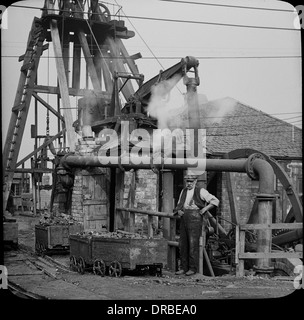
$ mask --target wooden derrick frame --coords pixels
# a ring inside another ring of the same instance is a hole
[[[119,28],[116,27],[110,16],[105,17],[105,12],[99,9],[98,1],[90,0],[95,6],[95,12],[91,11],[91,15],[96,18],[89,23],[84,17],[81,6],[82,1],[78,0],[73,4],[68,1],[46,0],[40,19],[35,17],[30,31],[25,54],[19,57],[19,61],[23,61],[20,77],[3,154],[4,191],[3,202],[3,207],[5,211],[13,176],[20,165],[33,156],[36,157],[37,153],[55,140],[66,136],[71,151],[73,151],[76,143],[76,135],[73,125],[73,119],[71,111],[70,96],[85,96],[93,91],[96,96],[109,100],[113,89],[113,72],[130,73],[136,72],[135,80],[139,83],[138,76],[138,70],[134,60],[142,56],[139,54],[130,56],[122,43],[121,38],[127,39],[135,34],[118,24]],[[40,103],[59,119],[58,126],[59,132],[45,143],[18,162],[18,157],[32,95],[35,100],[35,104]],[[44,51],[48,49],[48,44],[43,45],[44,40],[53,43],[58,81],[58,87],[38,85],[36,76],[40,58]],[[87,69],[87,76],[89,76],[93,86],[93,90],[80,88],[81,50],[84,56]],[[39,93],[54,94],[61,98],[63,115],[61,115],[58,104],[58,111],[38,95]],[[72,80],[70,85],[68,76],[69,56],[70,43],[75,44],[73,49],[72,74]],[[124,86],[122,93],[126,99],[135,92],[129,80]],[[88,42],[88,37],[92,37],[99,52],[90,49]],[[121,59],[117,59],[116,69],[112,68],[111,61],[116,60],[113,54],[121,56]],[[16,141],[13,145],[11,141],[13,135],[18,125],[18,133]],[[103,75],[107,93],[101,90],[102,74]],[[28,168],[22,170],[34,174],[36,168]],[[31,47],[39,35],[38,46],[33,49]],[[32,77],[27,80],[27,72],[30,68]],[[119,78],[117,90],[122,86],[123,82]],[[110,38],[114,39],[117,46],[117,53],[113,43]],[[97,33],[101,26],[104,34]],[[32,52],[36,53],[33,61],[32,57]],[[60,9],[54,8],[57,3]],[[18,115],[22,108],[22,116]],[[74,31],[74,37],[69,33]],[[117,117],[113,126],[115,128]],[[22,97],[26,97],[24,103]],[[116,109],[116,114],[120,111]],[[62,130],[59,129],[61,124]],[[110,47],[110,54],[108,49]]]

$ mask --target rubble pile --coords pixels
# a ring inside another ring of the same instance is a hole
[[[118,230],[114,232],[102,231],[103,232],[90,231],[84,231],[77,234],[83,237],[89,238],[94,237],[108,238],[117,239],[148,239],[148,236],[139,234],[140,233],[132,233],[120,230]]]
[[[42,216],[38,223],[41,225],[47,226],[54,225],[68,225],[79,224],[79,222],[74,219],[73,218],[72,216],[62,213],[59,215],[54,216],[50,215],[46,215]]]

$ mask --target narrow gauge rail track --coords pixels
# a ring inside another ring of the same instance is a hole
[[[8,281],[8,288],[10,291],[11,292],[18,297],[25,299],[29,299],[42,300],[49,299],[43,296],[28,291],[14,283],[13,283],[10,281]]]
[[[160,300],[167,299],[184,299],[185,297],[193,299],[232,299],[281,297],[291,293],[295,290],[292,284],[293,279],[266,279],[258,277],[245,277],[241,279],[237,279],[233,276],[210,278],[212,277],[181,278],[167,273],[160,277],[140,277],[128,276],[119,278],[107,277],[100,277],[89,272],[82,275],[75,271],[70,270],[68,259],[38,256],[31,251],[22,250],[7,252],[4,261],[8,271],[8,290],[18,297],[33,300],[46,300],[61,299],[68,300],[72,299],[83,300],[152,299]]]

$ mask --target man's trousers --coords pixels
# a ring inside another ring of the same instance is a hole
[[[180,251],[181,265],[181,269],[185,271],[192,270],[190,271],[198,272],[199,268],[199,239],[201,235],[202,227],[203,223],[203,219],[198,210],[193,210],[185,209],[184,214],[181,218],[180,227]]]

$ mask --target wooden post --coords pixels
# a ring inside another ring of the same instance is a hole
[[[135,231],[135,214],[134,212],[130,212],[129,227],[129,232],[130,232],[134,233]]]
[[[110,50],[110,54],[113,58],[114,70],[112,71],[121,71],[125,70],[123,63],[119,57],[123,58],[123,56],[120,56],[120,52],[119,48],[114,39],[107,38],[105,42],[106,46],[108,46]],[[122,89],[121,91],[123,94],[126,100],[134,93],[134,90],[131,82],[129,80]],[[118,79],[118,84],[119,82],[120,86],[122,85],[121,80],[122,79]]]
[[[100,85],[101,88],[102,86],[101,69],[101,55],[100,51],[96,49],[96,50],[93,51],[94,53],[93,61],[95,66],[96,72]]]
[[[229,202],[230,206],[231,216],[231,220],[234,224],[238,224],[239,222],[239,217],[236,211],[236,207],[235,202],[233,191],[231,177],[232,179],[232,173],[230,172],[225,172],[226,181],[226,185],[227,189]],[[223,158],[226,159],[228,159],[228,155],[226,153]]]
[[[245,232],[246,231],[242,230],[240,232],[240,254],[244,253],[245,251]],[[239,264],[239,273],[241,277],[244,276],[244,259],[240,259]]]
[[[162,211],[165,212],[173,212],[173,200],[172,202],[173,196],[173,174],[171,170],[163,170],[163,192]],[[168,218],[163,218],[162,221],[163,221],[162,226],[163,224],[163,234],[165,238],[169,240],[170,228],[170,219]]]
[[[37,194],[35,180],[35,173],[33,172],[31,176],[32,180],[32,186],[33,202],[33,212],[34,216],[36,216],[37,210],[36,211]],[[34,169],[35,167],[34,163],[34,159],[32,157],[31,160],[31,168]]]
[[[113,88],[113,82],[111,70],[110,57],[107,52],[107,50],[102,47],[101,46],[101,51],[102,53],[100,61],[101,71],[102,71],[103,83],[106,92],[112,92]]]
[[[69,32],[65,29],[63,33],[62,46],[62,50],[63,48],[62,54],[64,63],[66,78],[68,88],[70,83],[69,78],[69,58],[70,52],[69,54],[70,49]],[[64,24],[64,19],[63,22]]]
[[[236,276],[240,277],[244,276],[244,260],[239,258],[239,255],[245,252],[245,231],[241,229],[239,225],[236,225],[236,233],[235,238],[236,242],[235,249],[235,254],[236,272]]]
[[[203,248],[203,255],[205,259],[210,273],[212,277],[215,277],[215,275],[211,264],[210,261],[209,257],[205,248],[204,246]]]
[[[235,228],[235,257],[236,271],[236,275],[239,276],[239,248],[240,250],[239,244],[240,238],[239,231],[240,233],[239,225],[236,225]]]
[[[101,88],[100,84],[96,70],[87,40],[84,32],[82,31],[78,31],[77,36],[78,34],[79,41],[83,51],[84,56],[88,70],[89,75],[94,89],[97,93],[101,94]]]
[[[163,184],[162,189],[163,193],[162,204],[162,211],[165,212],[172,213],[173,211],[173,174],[171,170],[163,170]],[[163,235],[167,240],[171,240],[170,233],[170,218],[162,218],[162,225]],[[175,248],[168,250],[168,268],[175,271],[175,263],[172,264],[173,258],[172,253],[173,255],[173,250],[175,250]]]
[[[56,20],[52,20],[50,24],[51,30],[52,40],[54,49],[56,66],[59,84],[61,97],[63,103],[64,111],[65,124],[67,132],[67,137],[70,149],[73,152],[75,149],[76,139],[76,135],[73,126],[73,122],[72,113],[70,108],[70,104],[68,86],[65,72],[64,63],[62,57],[62,51],[60,39]]]
[[[120,218],[121,222],[125,229],[126,225],[125,227],[124,215],[122,211],[117,212],[116,209],[118,207],[123,207],[124,186],[124,171],[120,170],[121,169],[116,169],[115,184],[115,200],[114,219],[114,229],[115,231],[118,227],[118,215]]]
[[[266,226],[270,225],[272,222],[272,210],[273,200],[264,200],[261,196],[261,198],[257,196],[258,204],[258,224],[262,224]],[[271,244],[272,232],[269,228],[265,227],[265,228],[261,230],[257,230],[257,248],[258,252],[262,252],[269,253],[271,252]],[[256,265],[257,269],[262,268],[260,269],[270,268],[271,264],[270,259],[266,258],[256,259]]]
[[[203,224],[201,235],[199,239],[199,273],[203,275],[203,268],[204,254],[204,250],[206,242],[206,234],[205,227]]]
[[[169,249],[168,264],[173,267],[172,268],[175,272],[176,270],[176,247],[170,245],[168,251]],[[170,238],[169,236],[170,241],[176,241],[175,236],[176,238],[176,219],[172,218],[170,218]]]
[[[76,89],[79,89],[80,87],[80,83],[81,57],[81,49],[80,44],[78,38],[75,37],[74,40],[73,49],[73,53],[72,80],[72,87]]]
[[[132,173],[130,186],[126,207],[129,208],[134,208],[135,196],[135,184],[136,180],[135,176],[136,172],[135,169]],[[127,212],[124,220],[127,221],[127,231],[131,232],[130,227],[131,229],[131,225],[133,222],[133,218],[135,222],[135,219],[135,215],[132,216],[132,222],[131,220],[131,216],[130,212]]]
[[[153,217],[152,215],[148,215],[148,237],[151,238],[153,237]]]

